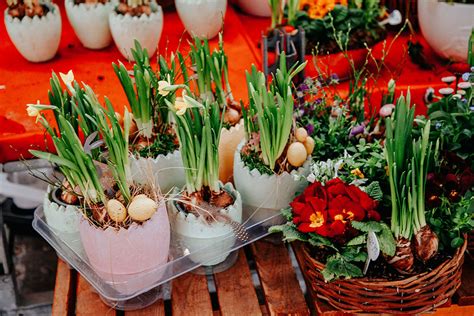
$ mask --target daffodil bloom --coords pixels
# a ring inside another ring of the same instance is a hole
[[[40,104],[40,103],[39,99],[36,104],[27,104],[27,112],[28,116],[32,117],[36,117],[36,121],[37,123],[40,117],[40,114],[42,110],[52,109],[56,109],[56,107],[52,105],[46,105]]]
[[[163,96],[167,96],[169,93],[170,92],[167,88],[171,86],[169,82],[164,80],[162,80],[158,82],[158,93]]]
[[[188,109],[188,105],[185,101],[184,98],[179,97],[177,98],[176,98],[174,106],[176,111],[176,114],[180,116],[184,115],[186,111],[187,107]]]
[[[59,73],[62,80],[66,86],[70,91],[73,95],[75,92],[75,91],[73,87],[74,77],[72,70],[69,70],[67,74],[61,73],[61,72]]]

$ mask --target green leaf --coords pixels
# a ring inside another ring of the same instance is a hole
[[[336,255],[329,257],[326,263],[326,265],[322,272],[323,276],[327,282],[329,281],[343,277],[343,278],[348,279],[356,277],[362,277],[363,274],[360,268],[344,259],[341,255],[337,254]]]
[[[377,233],[377,237],[378,239],[381,252],[388,256],[394,256],[396,249],[396,242],[390,229],[386,224],[382,224],[383,229],[382,229],[380,233]]]
[[[348,261],[363,262],[367,259],[367,253],[362,251],[361,247],[345,247],[341,255]]]
[[[281,213],[284,218],[288,221],[291,221],[293,219],[293,215],[292,211],[290,207],[286,208],[285,208],[281,210]]]
[[[451,247],[455,249],[461,247],[463,245],[464,241],[464,239],[460,237],[455,237],[457,238],[452,239],[451,243]]]
[[[277,233],[279,232],[283,234],[283,241],[288,242],[292,242],[297,240],[305,242],[307,241],[307,237],[302,233],[298,231],[295,225],[291,223],[285,223],[287,224],[280,225],[276,225],[269,228],[269,232],[272,233]]]
[[[366,234],[362,234],[354,238],[347,243],[347,246],[352,246],[361,245],[365,243],[366,243]]]
[[[310,232],[308,241],[312,246],[317,247],[328,247],[338,251],[337,247],[328,239],[319,235],[312,233],[311,234]]]
[[[381,201],[383,197],[383,193],[379,183],[378,181],[372,181],[366,188],[366,193],[372,198],[378,201]]]
[[[351,223],[353,227],[354,228],[360,231],[365,232],[373,231],[374,232],[380,232],[383,228],[381,223],[373,221],[365,222],[352,221]]]

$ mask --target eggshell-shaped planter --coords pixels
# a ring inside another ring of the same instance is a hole
[[[109,15],[114,9],[116,5],[116,1],[110,1],[104,4],[100,3],[90,4],[92,3],[82,3],[75,5],[73,0],[65,0],[65,7],[68,18],[76,34],[80,41],[86,48],[95,49],[101,49],[106,47],[111,43],[112,39],[109,26]]]
[[[201,217],[196,217],[194,214],[188,213],[180,209],[176,200],[180,198],[177,194],[175,200],[169,202],[169,216],[175,244],[182,249],[184,253],[190,253],[190,259],[194,262],[206,266],[210,266],[220,264],[227,258],[232,247],[235,243],[236,238],[232,227],[228,224],[221,222],[216,222],[208,223]],[[223,186],[222,188],[234,198],[234,203],[226,208],[220,210],[221,214],[227,215],[235,222],[242,223],[242,201],[239,193],[230,182]],[[198,250],[209,247],[212,248],[205,252],[199,252]]]
[[[135,16],[119,14],[115,11],[109,14],[109,23],[112,36],[117,47],[123,56],[133,62],[133,57],[130,50],[135,47],[134,41],[138,40],[143,48],[146,48],[150,58],[155,52],[160,39],[163,27],[163,15],[162,8],[154,2],[149,4],[153,12],[149,15],[143,14],[139,16]]]
[[[109,227],[104,230],[93,225],[87,220],[83,218],[79,223],[80,235],[85,252],[91,265],[99,276],[106,280],[120,293],[126,295],[133,294],[146,288],[150,288],[161,277],[164,272],[161,266],[167,263],[170,243],[170,227],[165,203],[162,202],[153,216],[148,220],[140,224],[134,223],[126,229]]]
[[[62,28],[60,12],[58,6],[49,3],[44,5],[49,7],[49,11],[45,16],[41,17],[35,16],[32,18],[26,16],[21,19],[11,17],[8,13],[8,9],[5,10],[4,14],[6,29],[9,36],[16,48],[24,58],[31,62],[43,62],[51,59],[55,56],[59,46]]]
[[[209,39],[215,37],[222,28],[226,11],[227,4],[227,0],[175,0],[175,5],[181,20],[189,34],[203,39],[205,38]]]
[[[245,13],[256,16],[263,17],[270,17],[271,15],[271,9],[268,0],[237,0],[237,4]]]
[[[59,200],[59,197],[57,196],[58,188],[53,188],[50,186],[48,186],[47,191],[44,198],[43,205],[43,210],[47,224],[55,230],[59,232],[74,234],[79,232],[79,221],[81,216],[78,207],[74,205],[69,205]]]
[[[448,3],[435,0],[420,0],[418,3],[418,18],[421,30],[423,35],[429,44],[440,57],[449,58],[458,61],[466,61],[468,53],[468,44],[471,31],[474,26],[474,4],[452,3]]]
[[[182,163],[181,155],[179,150],[177,150],[166,155],[160,155],[155,158],[146,158],[134,156],[130,157],[132,177],[136,183],[144,185],[154,180],[156,187],[160,189],[162,194],[167,194],[175,187],[181,188],[185,183],[185,178],[184,167]]]
[[[221,132],[219,147],[219,179],[224,183],[232,181],[233,174],[233,170],[234,154],[236,149],[240,142],[244,139],[245,135],[245,129],[242,119],[239,123],[229,129],[222,129]]]
[[[308,182],[295,179],[296,176],[305,176],[309,175],[310,163],[309,159],[305,162],[303,166],[295,170],[277,175],[272,175],[262,174],[256,169],[251,170],[242,162],[240,153],[244,143],[243,141],[238,147],[235,153],[234,162],[234,182],[237,190],[240,192],[244,206],[244,219],[250,218],[250,222],[261,222],[275,215],[279,214],[280,210],[289,206],[289,204],[295,197],[298,192],[302,192]],[[266,223],[271,226],[278,222]]]

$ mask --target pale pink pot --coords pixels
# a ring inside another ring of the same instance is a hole
[[[91,225],[86,219],[82,218],[79,227],[82,244],[91,265],[101,277],[118,291],[124,294],[133,294],[152,287],[155,282],[159,281],[164,272],[162,267],[168,260],[170,241],[170,226],[165,203],[161,203],[159,207],[151,219],[141,224],[133,223],[128,229],[108,227],[104,230]]]

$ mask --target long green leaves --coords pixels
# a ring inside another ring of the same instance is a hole
[[[425,188],[428,165],[432,154],[431,145],[429,141],[430,124],[429,120],[423,130],[421,138],[415,140],[412,135],[414,114],[415,107],[410,107],[410,93],[408,92],[406,99],[402,96],[398,99],[393,116],[386,119],[386,136],[384,152],[388,165],[389,180],[391,193],[392,213],[391,228],[396,237],[403,237],[410,239],[413,233],[418,231],[422,227],[426,225],[425,214]]]

